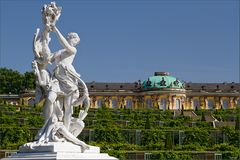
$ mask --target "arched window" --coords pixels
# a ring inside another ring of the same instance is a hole
[[[224,99],[223,102],[223,109],[227,109],[229,106],[229,101],[226,99]]]
[[[133,99],[127,99],[126,102],[126,107],[127,109],[131,109],[132,107],[132,103],[133,105],[132,100]]]
[[[97,102],[97,107],[100,108],[101,108],[103,104],[103,100],[102,99],[98,99]]]
[[[176,109],[179,110],[180,108],[180,99],[176,99]]]
[[[152,99],[148,98],[147,100],[146,98],[146,102],[147,108],[153,108],[152,103]]]
[[[207,100],[208,104],[208,109],[213,109],[214,107],[214,100],[213,99],[209,99]]]
[[[195,111],[197,107],[199,110],[200,104],[198,99],[194,99],[193,102],[193,108]]]
[[[167,107],[167,100],[164,98],[162,98],[160,102],[160,109],[164,110],[165,111]]]
[[[118,100],[116,99],[112,99],[112,108],[118,108]]]

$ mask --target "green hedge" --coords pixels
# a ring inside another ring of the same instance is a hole
[[[129,151],[146,151],[150,153],[150,158],[165,159],[195,159],[196,154],[188,154],[192,151],[214,151],[223,152],[224,159],[236,159],[239,154],[240,134],[240,130],[238,130],[233,127],[225,127],[214,129],[208,122],[197,120],[196,123],[196,127],[189,127],[183,124],[194,122],[190,117],[183,116],[173,117],[173,113],[169,111],[149,110],[133,110],[125,109],[113,110],[104,107],[98,110],[92,109],[89,110],[89,115],[86,119],[90,121],[92,120],[96,120],[95,124],[88,125],[87,128],[94,130],[94,132],[91,144],[101,147],[101,151],[106,152],[121,159],[129,158]],[[18,106],[20,111],[14,106],[1,104],[0,107],[0,149],[18,149],[19,146],[27,142],[32,141],[38,128],[42,126],[44,120],[40,115],[42,107],[38,106],[34,107],[28,106]],[[232,113],[233,116],[239,113],[235,110],[224,110],[213,114],[223,115]],[[164,123],[162,126],[158,126],[154,121],[160,121]],[[88,142],[88,139],[81,134],[79,138]],[[75,108],[75,115],[77,116],[80,108]],[[213,112],[214,111],[206,111],[206,115]],[[124,122],[123,124],[118,125],[117,122]],[[183,135],[180,136],[180,130]],[[125,121],[129,122],[125,125]]]

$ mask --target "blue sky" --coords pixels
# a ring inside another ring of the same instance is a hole
[[[65,35],[69,32],[73,31],[79,33],[82,42],[77,46],[78,52],[74,61],[74,65],[77,71],[82,75],[82,79],[86,81],[109,82],[133,82],[139,80],[145,80],[156,71],[167,71],[182,80],[196,82],[239,82],[239,0],[178,0],[152,0],[148,1],[142,0],[119,1],[115,0],[87,0],[61,0],[56,1],[57,5],[63,7],[62,15],[57,23],[59,30]],[[5,67],[20,71],[22,73],[31,70],[31,61],[33,60],[32,45],[32,41],[33,35],[37,27],[42,28],[41,13],[41,6],[51,1],[11,0],[0,0],[0,41],[0,63],[1,67]],[[54,33],[52,33],[51,50],[55,51],[62,48],[60,47]]]

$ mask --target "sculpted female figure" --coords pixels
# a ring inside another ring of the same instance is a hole
[[[77,51],[75,47],[80,41],[80,39],[77,33],[69,33],[67,39],[63,36],[57,28],[56,26],[52,26],[52,30],[56,33],[57,36],[59,41],[63,47],[64,49],[57,51],[52,58],[52,59],[56,64],[53,75],[53,79],[48,97],[53,103],[59,95],[62,96],[62,101],[64,108],[64,117],[63,122],[65,127],[69,130],[70,125],[73,111],[72,104],[79,97],[78,84],[80,77],[80,76],[75,70],[72,64],[73,61]]]

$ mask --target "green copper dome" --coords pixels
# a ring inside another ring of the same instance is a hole
[[[142,88],[145,89],[155,89],[160,88],[158,89],[165,88],[180,89],[184,89],[184,83],[177,79],[176,77],[170,76],[168,72],[155,72],[155,75],[148,78],[147,80],[143,81]]]

